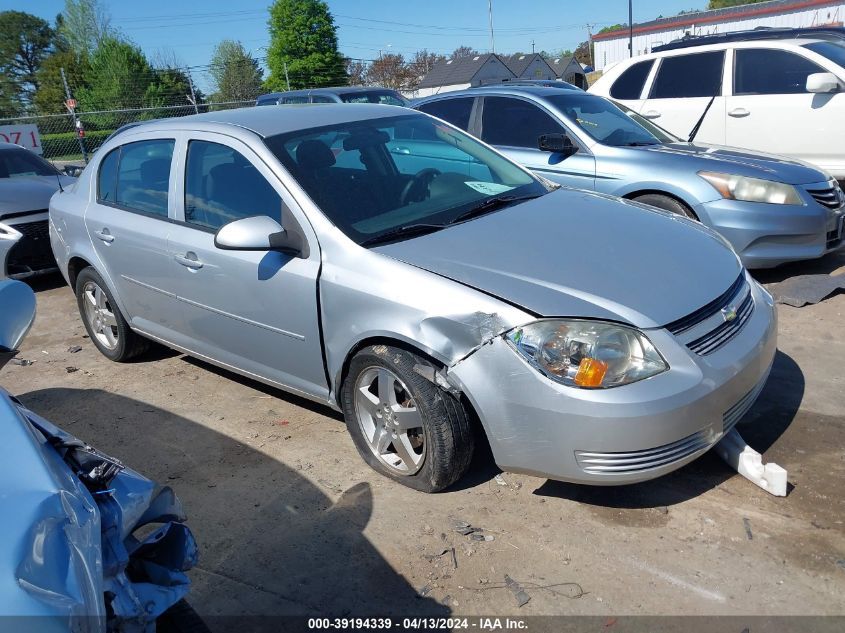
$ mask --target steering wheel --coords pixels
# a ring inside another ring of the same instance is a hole
[[[413,176],[404,187],[400,197],[401,203],[404,206],[412,202],[418,202],[424,200],[428,194],[428,187],[435,177],[441,175],[440,171],[434,168],[424,168]]]

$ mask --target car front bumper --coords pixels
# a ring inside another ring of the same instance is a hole
[[[802,205],[786,205],[745,202],[723,199],[696,205],[693,210],[703,222],[718,232],[729,241],[747,268],[767,268],[791,261],[816,259],[843,246],[843,219],[845,208],[829,209],[816,202],[804,189],[797,188],[806,202]],[[817,187],[822,188],[827,183],[818,183]]]
[[[544,377],[520,356],[499,336],[450,369],[448,373],[471,401],[485,429],[496,463],[504,470],[532,474],[570,482],[603,485],[627,484],[652,479],[677,469],[701,455],[719,441],[750,408],[766,381],[776,350],[777,318],[771,297],[752,280],[750,286],[755,308],[741,330],[725,345],[707,356],[698,356],[666,329],[647,330],[646,334],[668,362],[670,369],[656,376],[626,386],[600,390],[590,390],[567,387]]]
[[[0,278],[6,277],[21,279],[54,271],[58,268],[50,245],[47,211],[38,212],[0,220]]]

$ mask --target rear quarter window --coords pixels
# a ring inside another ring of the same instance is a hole
[[[620,75],[613,84],[610,90],[610,96],[617,99],[626,100],[632,100],[639,99],[642,93],[645,82],[654,64],[654,60],[648,60],[633,64]]]
[[[468,130],[471,112],[473,107],[474,97],[465,97],[461,98],[454,98],[444,99],[421,105],[418,109],[423,112],[444,120],[461,129]]]

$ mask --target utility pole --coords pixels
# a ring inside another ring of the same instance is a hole
[[[594,25],[587,23],[586,26],[588,33],[588,57],[591,67],[595,70],[595,65],[593,57],[593,47],[592,34],[591,30]]]
[[[493,17],[492,0],[488,0],[489,27],[490,33],[490,47],[491,53],[495,53],[494,35],[493,22]]]
[[[186,74],[188,81],[190,89],[190,95],[188,98],[189,102],[194,106],[195,112],[197,115],[199,113],[198,106],[196,98],[194,86],[190,72],[186,67]]]
[[[629,33],[629,45],[628,43],[629,51],[629,57],[633,57],[633,29],[632,6],[632,0],[628,0],[628,11]]]
[[[285,76],[287,86],[287,90],[290,91],[291,89],[289,80],[288,69],[286,61],[283,60],[283,65]]]
[[[64,87],[66,98],[65,104],[72,118],[75,131],[83,158],[84,162],[88,164],[88,157],[83,138],[84,132],[81,121],[77,118],[75,110],[76,108],[76,102],[73,98],[67,81],[64,68],[60,66],[60,72]]]
[[[535,42],[533,38],[531,42],[532,50],[532,54],[536,53],[535,52]]]

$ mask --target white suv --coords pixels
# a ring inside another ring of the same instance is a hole
[[[765,39],[698,44],[693,42],[624,61],[612,67],[591,87],[589,91],[623,103],[668,130],[686,139],[713,98],[712,103],[695,137],[698,141],[780,154],[809,161],[842,181],[845,177],[845,40],[839,37],[804,35],[787,39]]]

